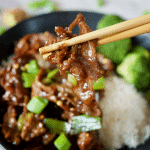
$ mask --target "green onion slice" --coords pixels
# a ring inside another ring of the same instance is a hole
[[[47,78],[43,78],[42,80],[42,84],[43,83],[47,85],[51,83],[53,83],[52,79]]]
[[[47,85],[53,82],[52,79],[58,72],[60,70],[57,68],[55,69],[54,69],[50,71],[48,71],[47,77],[46,77],[42,79],[42,83],[46,84]]]
[[[29,62],[28,65],[27,69],[27,73],[32,74],[38,75],[37,74],[39,73],[40,67],[38,65],[36,60],[33,60]]]
[[[0,27],[0,36],[2,34],[7,30],[6,27]]]
[[[36,9],[44,7],[47,3],[48,5],[49,0],[43,0],[39,1],[35,1],[28,3],[28,7],[31,9]]]
[[[48,99],[37,96],[36,96],[32,98],[27,105],[27,109],[31,112],[35,113],[36,114],[40,114],[48,104],[49,100]]]
[[[80,134],[78,133],[89,131],[101,129],[101,118],[99,117],[91,117],[87,115],[78,115],[80,116],[76,116],[72,117],[72,131],[71,129],[72,134]]]
[[[58,150],[69,150],[71,146],[71,143],[70,142],[64,133],[61,133],[58,138],[54,141],[54,144]]]
[[[72,85],[77,86],[77,78],[71,74],[68,74],[68,80]]]
[[[57,9],[57,8],[55,3],[51,1],[49,1],[49,2],[46,6],[48,7],[49,11],[53,12],[58,10]]]
[[[52,69],[54,70],[48,72],[47,77],[47,78],[51,79],[52,78],[58,73],[59,69],[57,67],[56,69]]]
[[[45,118],[44,121],[46,126],[50,131],[52,133],[57,134],[61,134],[62,132],[67,134],[68,133],[74,134],[78,134],[82,132],[88,131],[97,130],[101,128],[101,118],[99,117],[91,117],[87,115],[80,115],[78,116],[72,117],[72,121],[71,124],[68,123],[64,121],[60,121],[56,119],[49,118]]]
[[[44,121],[46,126],[50,131],[52,133],[59,134],[63,132],[68,133],[70,132],[71,126],[71,125],[64,121],[60,121],[56,119],[49,118],[45,118]]]
[[[27,88],[31,88],[32,86],[32,84],[35,79],[35,76],[37,76],[33,74],[29,74],[25,72],[22,72],[21,79],[22,77],[23,83],[23,87]]]
[[[97,5],[100,7],[104,5],[104,0],[97,0]]]
[[[93,90],[100,90],[105,88],[105,81],[104,77],[99,78],[96,82],[94,80],[93,83]]]

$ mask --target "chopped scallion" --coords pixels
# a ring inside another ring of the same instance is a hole
[[[93,83],[93,90],[100,90],[105,88],[105,81],[104,77],[99,78],[96,82],[94,80]]]
[[[101,128],[101,118],[99,117],[91,117],[87,115],[78,115],[80,116],[76,116],[72,117],[72,121],[71,124],[68,123],[64,121],[60,121],[56,119],[49,118],[45,118],[44,121],[46,126],[50,131],[52,133],[57,134],[61,134],[62,132],[68,134],[66,133],[78,134],[82,132],[88,131],[97,130]]]
[[[60,121],[56,119],[49,118],[45,118],[44,120],[46,127],[51,131],[49,132],[59,134],[63,132],[68,133],[69,133],[70,129],[71,129],[71,125],[64,121]]]
[[[104,0],[97,0],[97,5],[100,7],[104,5]]]
[[[42,80],[42,84],[43,83],[47,85],[51,83],[53,83],[52,79],[47,78],[43,78]]]
[[[36,10],[34,9],[45,8],[49,10],[49,11],[53,11],[52,12],[57,10],[56,4],[50,0],[43,0],[39,1],[35,1],[28,3],[28,7],[31,9],[33,9]]]
[[[27,88],[31,88],[32,86],[32,84],[34,80],[36,75],[27,73],[26,72],[22,72],[22,76],[21,77],[23,81],[23,87]]]
[[[145,10],[145,12],[144,10],[142,14],[145,15],[149,14],[150,12],[149,10]]]
[[[39,1],[35,1],[28,3],[28,7],[31,9],[36,9],[41,8],[47,5],[45,4],[48,4],[49,0],[43,0]]]
[[[36,96],[32,98],[27,105],[27,108],[29,111],[34,113],[37,114],[41,113],[48,104],[49,100],[48,99],[37,96]]]
[[[29,74],[33,74],[37,75],[39,73],[40,67],[38,65],[36,60],[33,60],[28,63],[27,71]]]
[[[48,71],[48,73],[46,77],[44,79],[43,77],[42,83],[47,84],[45,85],[52,83],[53,82],[52,79],[58,72],[60,70],[57,68],[55,69],[54,69],[50,71]]]
[[[77,78],[71,74],[68,74],[68,80],[72,85],[77,86]]]
[[[72,134],[79,134],[79,133],[88,131],[97,130],[101,128],[101,118],[99,117],[91,117],[87,115],[78,115],[80,116],[76,116],[72,117]]]
[[[51,1],[49,1],[49,2],[46,6],[48,7],[49,11],[53,12],[58,10],[57,9],[57,8],[55,3]]]
[[[59,69],[57,67],[56,69],[52,69],[54,70],[48,72],[47,77],[47,78],[51,79],[52,78],[58,73]]]
[[[7,29],[4,27],[0,27],[0,35],[4,33]]]
[[[64,133],[61,133],[58,138],[54,141],[54,144],[58,150],[69,150],[71,146],[71,143],[70,142]]]

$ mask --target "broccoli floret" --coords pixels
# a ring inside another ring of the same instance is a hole
[[[133,52],[142,54],[144,56],[149,59],[150,55],[150,52],[146,49],[138,45],[139,46],[135,46],[133,49]]]
[[[127,82],[134,85],[138,90],[140,90],[148,86],[150,81],[150,76],[149,63],[149,59],[142,54],[137,52],[133,52],[135,53],[128,54],[125,58],[123,62],[119,65],[118,64],[117,70],[118,74],[119,74],[124,77],[124,78],[126,81]]]
[[[148,101],[150,105],[150,90],[149,90],[145,93],[145,97]]]
[[[104,56],[112,60],[114,63],[119,64],[123,61],[124,57],[126,56],[129,51],[131,47],[131,39],[129,38],[127,39],[126,39],[110,43],[103,45],[97,47],[98,52],[104,54]],[[122,18],[115,15],[107,15],[103,17],[103,19],[99,21],[97,25],[97,29],[101,29],[112,25],[125,21]]]

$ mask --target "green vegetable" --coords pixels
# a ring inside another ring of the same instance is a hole
[[[48,7],[49,11],[53,11],[51,12],[57,11],[57,8],[55,3],[50,1],[49,2],[47,5],[47,9]]]
[[[146,11],[143,11],[142,15],[146,15],[150,13],[150,11],[148,10],[144,10]]]
[[[64,133],[60,133],[62,134],[60,135],[59,136],[54,142],[54,144],[58,150],[69,150],[71,146],[71,144],[69,140],[67,138]]]
[[[66,133],[70,133],[69,132],[71,128],[71,125],[64,121],[60,121],[55,119],[49,118],[45,118],[44,121],[46,126],[50,131],[52,133],[61,134],[62,132]]]
[[[48,71],[47,78],[51,79],[52,78],[58,73],[59,69],[57,68],[53,70],[49,72]]]
[[[21,114],[18,118],[18,129],[21,131],[24,125],[26,120],[33,115],[32,113],[28,113],[25,117]]]
[[[68,74],[68,80],[72,85],[77,86],[77,78],[71,74]]]
[[[104,54],[104,56],[112,60],[114,63],[119,64],[121,63],[129,51],[131,47],[131,39],[127,38],[129,39],[126,39],[110,43],[103,45],[97,47],[98,52]],[[102,20],[99,21],[97,25],[97,29],[101,29],[112,25],[125,21],[120,17],[115,15],[107,15],[105,16],[104,16]]]
[[[47,85],[51,83],[53,83],[52,79],[47,78],[43,78],[42,80],[42,84],[43,83]]]
[[[0,27],[0,35],[4,33],[7,29],[4,27]]]
[[[39,1],[34,1],[29,3],[28,6],[29,8],[34,9],[42,8],[42,7],[46,6],[47,3],[48,5],[49,0],[43,0]]]
[[[27,72],[22,72],[22,76],[21,77],[23,81],[23,87],[27,88],[31,88],[32,86],[32,84],[35,79],[35,76],[37,75],[26,73]]]
[[[97,0],[97,4],[99,7],[103,6],[104,2],[104,0]]]
[[[91,117],[87,115],[81,115],[73,117],[72,116],[72,120],[71,124],[68,123],[64,121],[60,121],[56,119],[49,118],[45,118],[44,121],[46,126],[50,131],[52,133],[58,134],[63,133],[61,132],[67,133],[71,132],[73,134],[77,134],[82,132],[96,130],[101,128],[101,118],[99,117]]]
[[[97,82],[93,81],[93,90],[100,90],[105,88],[105,81],[104,77],[102,77],[98,79]]]
[[[91,117],[87,115],[78,115],[80,116],[76,116],[72,117],[72,133],[74,134],[78,134],[82,132],[88,131],[97,130],[101,128],[101,118],[99,117]]]
[[[58,72],[60,70],[57,68],[55,69],[54,69],[48,72],[47,77],[43,78],[42,82],[45,84],[49,84],[53,82],[52,79]]]
[[[104,5],[104,0],[97,0],[97,5],[100,7]]]
[[[36,60],[33,60],[29,62],[27,66],[29,67],[27,67],[27,71],[30,75],[31,74],[37,75],[39,73],[40,67],[38,65]]]
[[[150,57],[150,52],[146,49],[138,45],[139,46],[135,46],[133,49],[133,50],[134,53],[138,53],[144,56],[149,59]]]
[[[141,89],[147,87],[150,81],[150,74],[149,63],[149,59],[147,59],[147,57],[139,52],[140,53],[134,53],[128,54],[124,60],[117,68],[117,72],[122,76],[123,76],[126,81],[127,82],[134,85],[139,91]]]
[[[150,90],[148,90],[145,95],[145,97],[149,102],[150,104]]]
[[[56,11],[57,10],[56,5],[55,3],[50,0],[43,0],[39,1],[34,1],[29,3],[28,6],[29,8],[34,10],[37,9],[45,7],[46,8],[50,10],[51,11]]]
[[[37,96],[36,96],[32,98],[27,105],[27,109],[31,112],[35,113],[36,114],[40,114],[48,104],[49,100],[48,99]]]

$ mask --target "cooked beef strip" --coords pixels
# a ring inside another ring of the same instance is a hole
[[[46,128],[44,127],[43,123],[39,117],[38,115],[32,114],[33,115],[28,115],[28,116],[25,120],[25,122],[20,135],[23,140],[28,141],[29,141],[34,138],[42,135],[46,132]]]
[[[51,63],[55,63],[59,64],[60,75],[64,75],[67,70],[77,77],[78,83],[78,85],[72,88],[74,93],[82,103],[88,107],[92,107],[96,109],[96,110],[100,109],[98,107],[97,101],[95,99],[95,92],[93,89],[93,80],[96,81],[102,76],[104,72],[102,68],[99,64],[96,53],[96,41],[89,41],[87,42],[69,47],[61,48],[60,46],[60,50],[54,52],[48,57],[48,61]],[[71,35],[73,27],[78,24],[80,29],[79,34],[81,35],[92,31],[90,29],[85,22],[84,23],[85,19],[80,13],[75,20],[68,28],[63,29],[60,27],[56,27],[55,31],[59,39],[73,38],[72,37],[74,36]],[[94,111],[98,113],[89,113],[89,115],[100,116],[101,114],[100,110],[98,111]]]
[[[98,146],[97,135],[95,131],[92,131],[88,132],[83,132],[78,135],[78,138],[77,143],[80,149],[81,150],[93,150],[98,149]]]
[[[57,41],[55,41],[55,37],[54,35],[49,33],[50,32],[46,32],[44,33],[35,33],[26,35],[22,38],[19,40],[14,49],[14,51],[15,55],[19,56],[21,55],[30,54],[34,55],[37,51],[38,53],[39,48],[43,46],[48,44],[52,44],[52,43]]]
[[[8,101],[10,104],[22,106],[24,105],[24,96],[29,95],[29,91],[28,89],[23,87],[21,76],[21,75],[22,70],[20,69],[34,57],[27,55],[26,55],[19,57],[15,56],[12,63],[6,66],[3,72],[3,75],[1,79],[1,85],[4,89],[5,90],[5,94],[3,96],[4,100]]]
[[[16,118],[17,114],[14,106],[13,105],[9,105],[7,109],[7,111],[4,116],[3,119],[2,130],[3,136],[4,134],[5,139],[12,143],[16,145],[19,145],[21,141],[20,134],[20,132],[17,125],[17,121]]]

